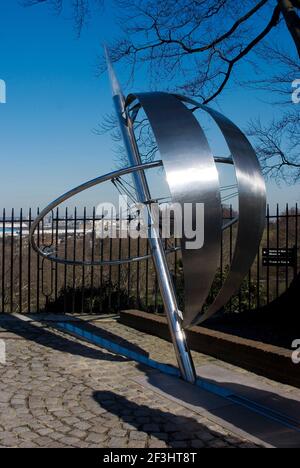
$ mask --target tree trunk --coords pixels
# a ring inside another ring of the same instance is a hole
[[[299,0],[277,0],[290,33],[293,38],[296,46],[298,53],[300,59],[300,19],[297,13],[297,8],[300,9],[300,4]]]

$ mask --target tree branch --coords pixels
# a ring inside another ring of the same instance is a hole
[[[298,54],[300,59],[300,19],[297,13],[296,9],[300,9],[300,4],[299,0],[278,0],[278,4],[285,20],[287,26],[294,41]]]
[[[265,38],[274,27],[278,24],[280,17],[280,7],[276,6],[273,12],[272,18],[264,30],[243,49],[237,56],[230,60],[226,58],[222,57],[221,58],[228,63],[228,67],[223,81],[216,92],[209,98],[205,100],[204,105],[215,99],[222,92],[229,80],[234,66],[239,61],[244,57],[260,42]]]

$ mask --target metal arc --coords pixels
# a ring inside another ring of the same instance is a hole
[[[227,118],[218,112],[193,100],[181,96],[177,96],[179,100],[195,105],[209,114],[214,120],[223,134],[229,148],[235,168],[239,195],[239,219],[235,249],[229,272],[224,284],[213,304],[209,307],[207,311],[199,314],[194,321],[194,324],[199,324],[210,317],[222,308],[239,289],[242,282],[248,273],[255,259],[263,235],[265,224],[266,202],[266,187],[258,160],[255,152],[247,138],[239,128]]]
[[[46,207],[37,217],[31,225],[29,236],[32,248],[36,252],[45,259],[47,259],[60,264],[70,265],[85,266],[117,265],[128,263],[141,261],[149,258],[149,256],[139,257],[134,257],[127,259],[116,261],[98,262],[100,261],[85,261],[87,262],[79,261],[69,261],[63,258],[53,256],[40,248],[35,241],[35,233],[41,221],[58,206],[80,193],[98,185],[122,176],[140,171],[162,166],[162,161],[155,161],[152,162],[124,168],[98,177],[80,185],[72,189],[55,200]]]
[[[219,264],[222,226],[222,218],[219,180],[214,158],[202,128],[190,110],[173,95],[159,92],[130,95],[127,100],[127,106],[137,99],[140,103],[148,119],[157,142],[173,202],[178,203],[184,208],[184,204],[191,204],[193,208],[192,219],[188,220],[191,225],[196,225],[195,212],[196,204],[204,204],[204,246],[200,249],[190,249],[186,247],[191,240],[184,236],[182,240],[182,250],[185,290],[184,326],[188,327],[195,321],[202,309],[211,287]]]

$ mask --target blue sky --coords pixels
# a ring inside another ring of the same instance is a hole
[[[2,0],[0,4],[0,78],[7,82],[7,104],[0,104],[0,139],[1,163],[0,208],[41,207],[75,185],[115,168],[113,148],[109,135],[97,136],[92,131],[106,114],[113,109],[107,76],[96,77],[97,57],[101,52],[101,44],[109,41],[119,33],[112,12],[109,8],[101,14],[97,13],[80,39],[76,38],[71,17],[66,12],[58,17],[52,13],[46,5],[40,5],[30,8],[23,8],[17,0]],[[233,93],[232,89],[220,99],[218,105],[220,110],[243,128],[249,118],[260,116],[264,118],[270,117],[279,110],[263,103],[258,92],[239,89]],[[300,202],[299,186],[289,187],[284,185],[280,188],[269,182],[268,187],[269,200],[272,205],[277,201],[282,204]],[[81,203],[91,205],[99,202],[100,191],[94,191],[80,199]],[[135,84],[135,90],[148,90],[147,77],[142,74]],[[117,66],[119,76],[125,81],[126,72]],[[103,188],[101,194],[107,197],[113,192]],[[247,75],[247,65],[243,72]]]

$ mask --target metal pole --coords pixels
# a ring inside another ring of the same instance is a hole
[[[193,361],[186,340],[185,332],[182,327],[182,314],[179,310],[173,282],[170,273],[163,245],[157,225],[153,219],[149,205],[151,201],[151,195],[144,171],[133,173],[133,176],[138,202],[144,204],[145,208],[145,219],[149,228],[149,241],[152,255],[157,274],[160,290],[164,305],[173,344],[182,378],[188,382],[195,383],[196,379],[196,375]],[[131,165],[136,165],[141,164],[141,159],[134,133],[132,122],[126,110],[124,97],[110,61],[107,50],[106,51],[108,68],[112,86],[113,96],[113,100],[127,154]]]

